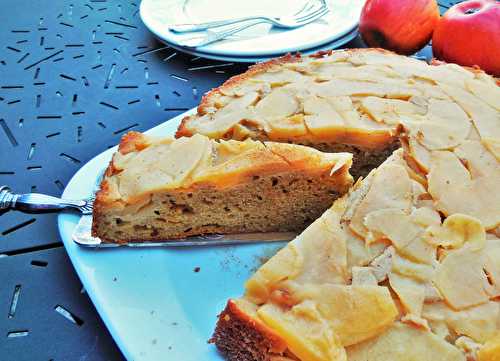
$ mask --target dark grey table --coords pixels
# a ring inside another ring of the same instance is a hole
[[[216,62],[182,54],[156,41],[141,23],[138,12],[139,0],[126,1],[110,0],[8,0],[3,0],[0,15],[0,183],[8,185],[17,193],[34,191],[58,196],[74,173],[87,161],[118,142],[122,134],[129,130],[144,131],[197,105],[203,93],[220,84],[230,76],[244,71],[248,65]],[[73,269],[61,243],[56,224],[56,214],[39,215],[8,211],[0,216],[0,361],[124,360],[91,303]],[[364,46],[358,37],[346,47]],[[430,57],[430,48],[426,47],[418,55]],[[451,2],[440,1],[443,12]]]

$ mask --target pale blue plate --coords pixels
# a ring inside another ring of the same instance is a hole
[[[79,247],[71,239],[71,234],[79,219],[75,214],[63,213],[58,218],[59,230],[68,254],[86,290],[107,327],[126,358],[135,361],[180,360],[190,361],[223,360],[213,345],[206,343],[213,331],[217,315],[223,309],[228,298],[242,295],[244,282],[263,261],[282,247],[284,243],[217,247],[168,249],[87,249]],[[81,168],[70,181],[62,196],[70,198],[83,198],[91,193],[99,173],[105,168],[115,148],[97,156]],[[151,135],[173,135],[182,117],[187,114],[183,114],[148,131]],[[194,271],[199,266],[199,272]]]

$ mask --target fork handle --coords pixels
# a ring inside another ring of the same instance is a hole
[[[196,36],[191,38],[183,39],[180,43],[180,45],[191,48],[201,47],[224,39],[232,35],[242,31],[248,28],[262,23],[266,23],[266,21],[261,19],[257,19],[257,20],[245,22],[241,25],[238,25],[226,30],[220,31],[210,31],[203,35]]]
[[[173,32],[179,33],[194,32],[201,31],[216,27],[219,27],[232,24],[246,21],[253,20],[263,19],[262,17],[256,16],[246,17],[215,21],[211,21],[207,22],[199,23],[173,24],[167,28]]]
[[[11,209],[30,212],[38,212],[60,210],[67,208],[75,208],[79,209],[87,203],[83,200],[68,200],[38,193],[18,194],[12,193],[9,187],[5,186],[0,186],[0,211]]]

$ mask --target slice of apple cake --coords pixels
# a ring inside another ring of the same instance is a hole
[[[108,242],[137,242],[187,237],[193,235],[220,233],[276,232],[301,231],[331,205],[334,199],[345,193],[352,184],[352,178],[348,172],[353,158],[349,153],[324,153],[312,148],[297,145],[255,141],[215,141],[201,135],[173,140],[169,138],[154,138],[134,131],[124,136],[107,170],[94,204],[92,234]]]

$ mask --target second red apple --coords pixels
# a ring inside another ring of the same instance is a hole
[[[401,54],[408,55],[412,54],[420,49],[428,43],[432,36],[434,28],[439,20],[439,12],[437,4],[435,0],[367,0],[362,11],[360,19],[359,30],[362,37],[366,44],[371,47],[379,47],[394,51]]]

